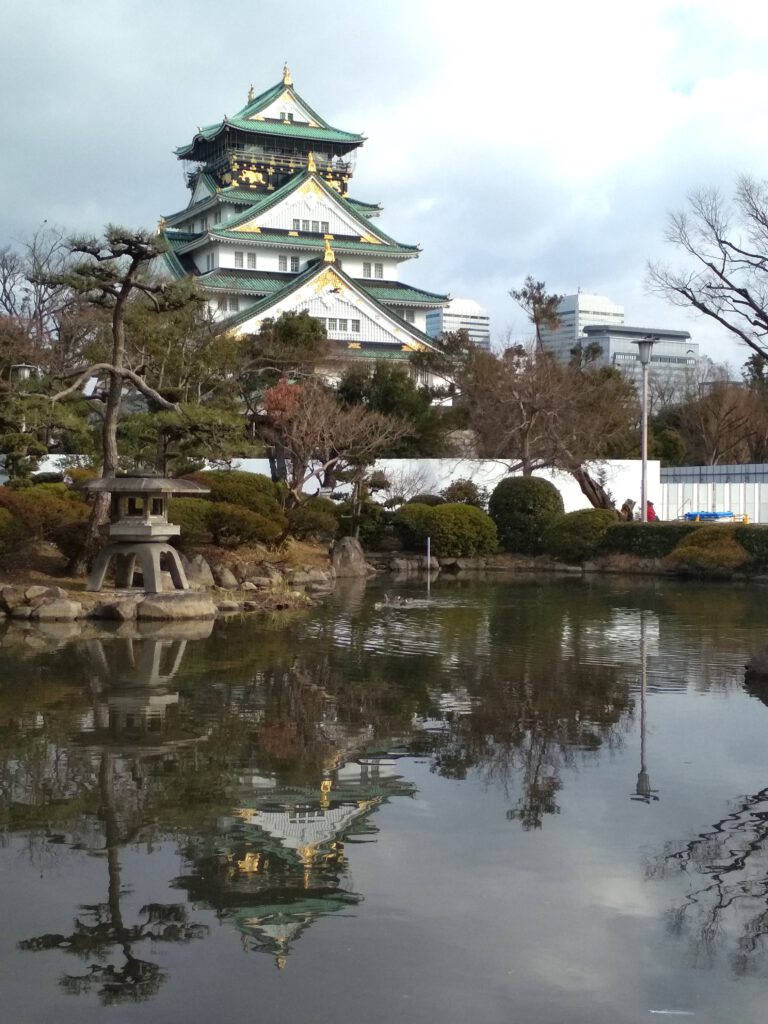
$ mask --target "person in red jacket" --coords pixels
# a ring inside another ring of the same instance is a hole
[[[647,515],[647,521],[649,522],[658,521],[658,517],[653,504],[651,501],[647,501],[646,507]]]

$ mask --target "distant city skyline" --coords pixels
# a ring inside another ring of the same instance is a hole
[[[689,331],[705,354],[738,368],[750,354],[719,327],[646,292],[647,260],[680,261],[664,241],[667,214],[684,207],[689,190],[712,185],[729,194],[739,173],[768,178],[763,140],[768,94],[768,11],[752,0],[656,0],[632,9],[602,0],[586,0],[577,7],[546,0],[528,9],[477,1],[471,20],[444,3],[361,5],[341,0],[330,11],[307,2],[265,13],[257,5],[234,2],[226,10],[237,31],[211,31],[213,12],[197,0],[136,1],[130,8],[82,0],[68,4],[31,0],[4,10],[0,78],[7,101],[0,112],[0,128],[8,156],[0,172],[0,245],[23,241],[44,223],[71,232],[97,232],[108,222],[152,228],[159,212],[177,210],[181,165],[174,166],[173,150],[191,136],[200,121],[211,123],[243,106],[249,86],[275,80],[287,59],[300,92],[333,123],[366,136],[354,175],[359,198],[383,203],[382,230],[423,249],[409,276],[419,288],[473,298],[490,313],[494,345],[531,336],[525,315],[508,295],[529,274],[560,295],[582,290],[612,296],[626,308],[628,321]],[[237,43],[257,33],[258,48]]]

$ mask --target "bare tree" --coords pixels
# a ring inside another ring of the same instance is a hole
[[[500,355],[478,352],[462,371],[460,379],[470,425],[477,434],[481,453],[487,457],[513,459],[526,476],[538,468],[557,468],[572,474],[594,507],[614,508],[614,501],[599,479],[587,466],[588,462],[614,456],[624,448],[636,422],[636,395],[632,384],[617,371],[592,365],[561,364],[539,349],[515,346]]]
[[[322,482],[349,464],[369,463],[407,432],[409,426],[398,419],[371,411],[362,406],[343,406],[330,391],[316,383],[293,384],[284,380],[266,393],[262,410],[254,421],[256,432],[267,445],[279,445],[287,464],[287,484],[293,504],[301,503],[304,485],[314,478]]]
[[[676,305],[693,308],[713,320],[760,355],[768,355],[768,184],[744,175],[738,179],[732,201],[726,200],[718,190],[711,188],[694,191],[689,195],[687,209],[670,215],[665,239],[689,257],[682,268],[671,268],[662,264],[650,264],[648,274],[650,286]]]

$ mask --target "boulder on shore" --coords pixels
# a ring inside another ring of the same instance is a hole
[[[366,562],[365,555],[359,541],[351,537],[343,537],[334,544],[331,554],[331,563],[337,578],[362,577],[367,577],[372,571]]]

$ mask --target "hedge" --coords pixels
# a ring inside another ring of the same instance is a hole
[[[388,522],[392,519],[383,506],[372,500],[366,500],[362,505],[357,514],[357,523],[352,502],[346,501],[337,506],[337,512],[339,524],[339,533],[343,536],[353,535],[356,524],[359,528],[358,538],[364,550],[375,550],[380,546]]]
[[[218,470],[189,475],[185,478],[202,484],[210,490],[209,500],[215,502],[224,502],[262,512],[265,499],[279,506],[277,488],[271,479],[265,475],[235,470]]]
[[[393,526],[395,533],[406,550],[423,552],[426,546],[426,540],[430,533],[433,506],[417,503],[407,503],[397,510],[393,517]]]
[[[270,518],[240,506],[223,502],[214,502],[211,507],[208,520],[214,543],[219,547],[232,548],[256,542],[266,544],[272,544],[283,535],[286,525],[286,520],[284,516],[280,519]]]
[[[750,556],[738,539],[739,527],[722,524],[703,525],[683,540],[664,560],[666,567],[685,575],[703,575],[728,577],[735,571],[745,566],[750,560]]]
[[[49,489],[52,485],[41,485],[19,489],[0,487],[0,507],[8,511],[19,523],[24,535],[31,541],[56,541],[56,533],[70,524],[83,524],[89,516],[89,508],[78,496],[69,492]]]
[[[499,542],[505,550],[517,553],[535,555],[543,552],[542,539],[545,530],[556,517],[563,514],[564,508],[562,498],[556,487],[548,481],[537,477],[509,477],[500,481],[492,493],[489,502],[489,513],[496,526]]]
[[[336,534],[339,524],[337,506],[330,499],[319,497],[311,497],[288,512],[288,530],[291,535],[298,538],[318,537],[324,539],[330,539]]]
[[[498,549],[498,541],[496,527],[493,521],[482,509],[463,503],[451,503],[436,506],[431,509],[430,522],[431,550],[437,557],[468,557],[495,553]]]
[[[23,545],[28,536],[22,524],[8,509],[0,507],[0,554],[5,555],[13,552]]]
[[[737,540],[751,558],[752,566],[757,569],[768,569],[768,525],[749,524],[737,526],[734,531]]]
[[[211,502],[196,498],[175,497],[170,499],[168,506],[168,520],[181,528],[181,534],[178,540],[178,545],[183,549],[211,543],[213,539],[211,529],[210,516],[214,506]]]
[[[616,513],[610,510],[593,508],[580,510],[561,515],[546,528],[542,541],[545,552],[568,563],[581,562],[594,556],[597,552],[607,532],[616,522]]]
[[[683,522],[657,522],[645,523],[635,521],[631,522],[616,522],[608,528],[600,544],[599,554],[624,554],[647,558],[664,558],[685,538],[700,528],[699,524]]]

